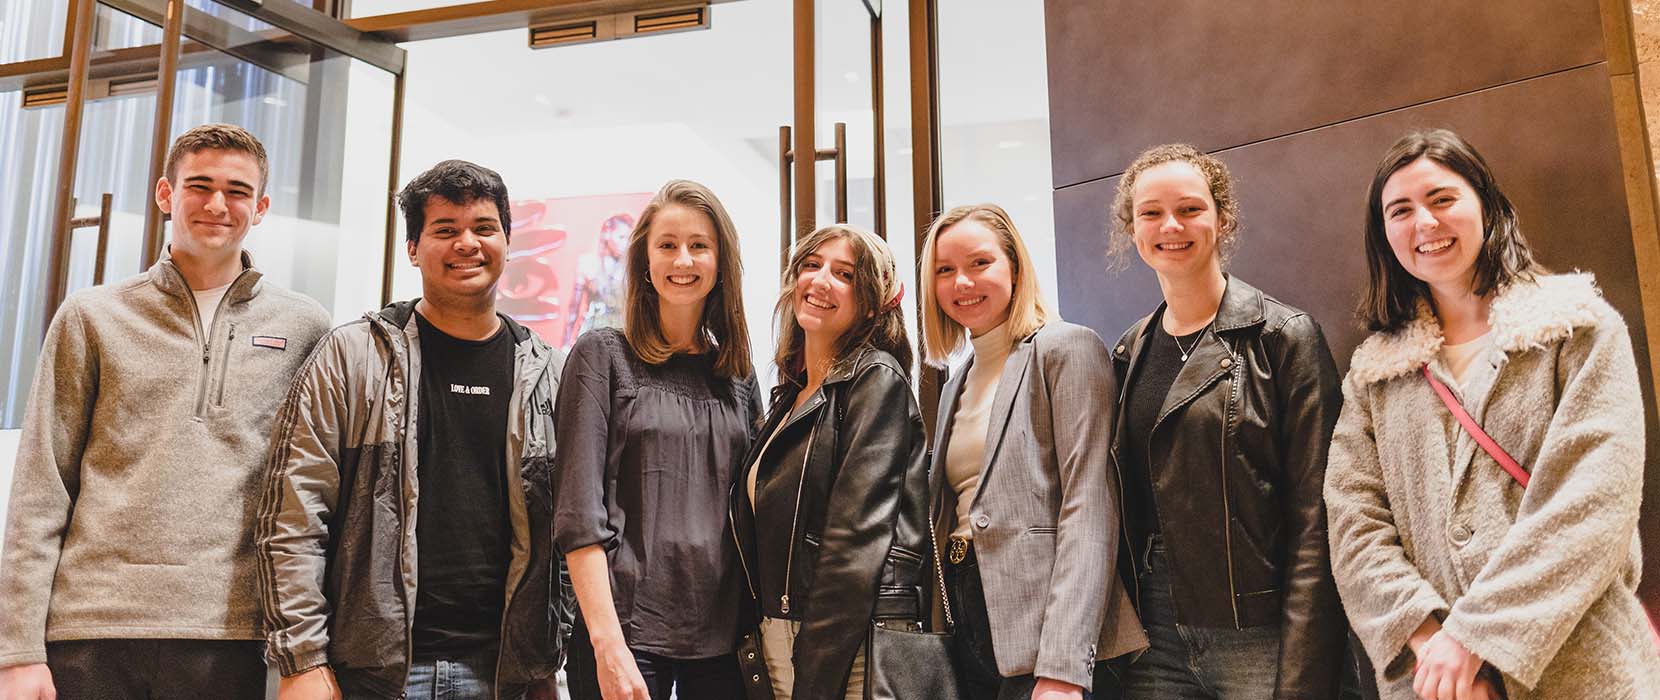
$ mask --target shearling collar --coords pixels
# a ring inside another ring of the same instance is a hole
[[[1535,282],[1516,282],[1503,289],[1492,301],[1489,318],[1493,345],[1504,352],[1512,353],[1546,345],[1569,336],[1575,328],[1593,326],[1597,321],[1604,304],[1591,273],[1541,276]],[[1420,302],[1416,319],[1396,331],[1374,333],[1364,341],[1353,354],[1349,374],[1359,385],[1380,382],[1413,372],[1433,360],[1440,351],[1444,340],[1440,324],[1426,303]]]

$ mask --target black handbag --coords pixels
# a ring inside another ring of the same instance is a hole
[[[873,621],[866,648],[865,695],[866,700],[955,700],[962,697],[952,657],[952,632],[954,626],[934,529],[934,517],[929,516],[930,547],[946,623],[946,633],[928,632],[918,621],[901,619],[880,619]]]

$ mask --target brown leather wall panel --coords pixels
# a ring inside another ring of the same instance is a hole
[[[1519,212],[1524,233],[1543,263],[1556,271],[1583,270],[1595,273],[1607,299],[1623,314],[1631,329],[1647,405],[1654,406],[1637,272],[1620,167],[1606,64],[1598,64],[1219,152],[1237,177],[1242,211],[1242,240],[1229,270],[1283,301],[1307,310],[1322,324],[1342,370],[1364,333],[1352,311],[1366,280],[1362,244],[1366,190],[1378,159],[1395,139],[1412,128],[1449,127],[1461,133],[1483,152]],[[1103,267],[1111,198],[1117,177],[1055,190],[1059,295],[1063,317],[1095,328],[1109,344],[1161,300],[1155,277],[1133,254],[1124,272],[1108,274]],[[1652,459],[1645,487],[1645,551],[1660,553],[1660,476]],[[1660,556],[1648,556],[1645,579],[1650,602],[1660,598]],[[1651,410],[1647,432],[1650,455],[1660,454],[1660,433]]]
[[[1097,0],[1046,0],[1054,185],[1060,187],[1117,174],[1146,145],[1180,140],[1213,151],[1604,60],[1598,3],[1581,0],[1314,2],[1287,0],[1256,2]]]

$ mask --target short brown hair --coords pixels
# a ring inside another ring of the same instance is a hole
[[[1357,313],[1371,331],[1394,331],[1415,319],[1419,302],[1434,303],[1429,286],[1406,271],[1389,245],[1384,218],[1382,192],[1389,179],[1397,172],[1420,159],[1427,159],[1453,172],[1468,183],[1481,205],[1484,240],[1475,260],[1472,293],[1484,298],[1519,279],[1530,280],[1549,271],[1535,261],[1520,228],[1519,215],[1499,185],[1483,155],[1458,134],[1445,128],[1409,132],[1392,145],[1380,161],[1367,192],[1365,242],[1369,284]]]
[[[1170,162],[1185,162],[1193,166],[1206,181],[1215,204],[1218,221],[1218,249],[1224,264],[1236,245],[1240,219],[1234,179],[1226,165],[1219,159],[1188,144],[1174,143],[1155,146],[1144,151],[1135,159],[1121,176],[1116,189],[1113,207],[1113,225],[1109,253],[1111,268],[1122,269],[1127,262],[1127,252],[1133,248],[1134,218],[1134,187],[1139,176],[1150,168]]]
[[[170,182],[177,179],[178,163],[184,156],[204,150],[221,150],[243,152],[254,158],[259,170],[258,194],[263,194],[268,180],[269,164],[266,151],[262,143],[249,132],[235,125],[220,123],[211,123],[195,127],[182,134],[173,141],[165,162],[164,173]]]
[[[717,268],[715,285],[706,298],[699,329],[699,338],[711,341],[716,346],[715,374],[728,378],[743,378],[753,374],[747,324],[743,307],[740,243],[734,224],[721,202],[707,186],[689,180],[670,180],[647,204],[631,234],[627,250],[627,272],[624,334],[632,352],[649,364],[662,364],[675,353],[662,332],[658,293],[648,276],[650,229],[664,207],[676,205],[700,212],[709,218],[715,230]]]

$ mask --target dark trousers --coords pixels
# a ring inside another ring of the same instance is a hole
[[[631,650],[652,699],[659,700],[744,700],[745,690],[735,653],[702,659],[675,659],[637,650]],[[597,674],[595,653],[584,625],[578,623],[570,638],[565,669],[570,700],[602,700]]]
[[[955,623],[952,640],[954,662],[965,700],[1029,700],[1036,684],[1036,678],[1030,674],[1012,677],[1001,676],[998,671],[984,592],[974,549],[971,544],[963,561],[956,564],[946,562],[944,570],[952,615]],[[1128,660],[1115,660],[1096,663],[1092,691],[1083,693],[1085,700],[1116,700],[1121,697],[1119,680]]]
[[[158,700],[214,698],[261,700],[265,697],[267,674],[262,641],[135,639],[99,640],[50,641],[47,645],[48,664],[58,696],[67,700]]]

